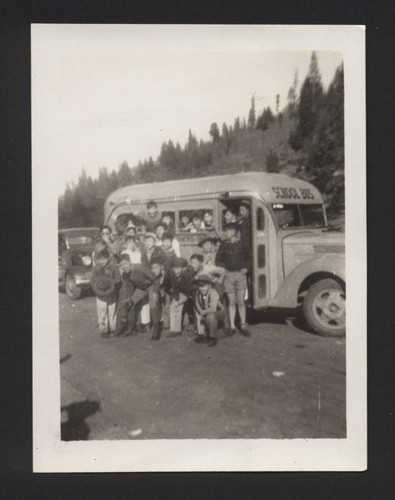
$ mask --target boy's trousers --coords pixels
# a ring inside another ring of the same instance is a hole
[[[179,293],[179,300],[172,299],[170,305],[170,330],[173,332],[182,332],[182,315],[184,306],[188,298],[185,294]]]
[[[148,295],[147,290],[136,289],[133,293],[131,297],[132,305],[127,302],[126,303],[123,301],[118,304],[117,319],[116,323],[118,335],[127,327],[129,331],[133,331],[136,329],[137,317],[142,307],[146,302]]]
[[[201,317],[197,311],[196,312],[197,321],[198,327],[198,334],[203,335],[208,332],[208,336],[213,338],[217,338],[218,323],[224,320],[226,316],[226,312],[223,310],[219,310],[214,313],[210,313],[204,317]]]
[[[116,328],[116,300],[112,303],[108,303],[102,300],[98,297],[96,297],[96,301],[98,318],[99,332],[102,333],[114,332]]]

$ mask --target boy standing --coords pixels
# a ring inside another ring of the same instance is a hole
[[[218,323],[224,320],[225,316],[224,308],[217,292],[212,286],[212,280],[210,276],[202,274],[196,278],[198,289],[195,295],[195,308],[197,317],[198,333],[200,333],[195,341],[198,343],[207,343],[209,347],[214,347],[217,343],[217,335]]]
[[[93,253],[93,264],[95,265],[97,261],[97,256],[101,250],[105,249],[109,252],[111,260],[116,259],[118,256],[120,251],[121,245],[119,240],[112,237],[112,232],[111,228],[107,225],[101,227],[100,234],[100,240],[95,246]]]
[[[247,280],[246,276],[251,266],[251,255],[248,244],[240,239],[240,226],[236,223],[230,223],[225,226],[226,240],[221,243],[216,256],[216,265],[225,268],[224,289],[228,299],[229,317],[231,334],[236,333],[235,323],[236,313],[236,304],[238,309],[240,320],[240,334],[246,337],[250,337],[250,333],[246,328],[246,316],[245,297],[247,286]]]
[[[251,247],[251,236],[250,213],[250,204],[248,200],[244,200],[240,203],[239,212],[239,219],[238,223],[240,228],[240,236],[243,243]]]
[[[218,239],[210,236],[201,240],[198,245],[202,248],[203,257],[204,261],[203,259],[204,264],[211,265],[215,265],[216,249],[216,245],[218,241]]]
[[[121,252],[121,256],[123,254],[128,254],[130,258],[131,263],[134,264],[141,264],[141,252],[136,240],[135,236],[130,235],[125,237],[125,249]]]
[[[99,331],[102,338],[108,338],[110,333],[116,332],[116,309],[118,290],[122,283],[119,271],[115,263],[111,261],[109,251],[105,247],[96,254],[96,264],[93,269],[90,281],[92,289],[96,295],[97,312],[98,316]]]
[[[163,251],[161,247],[156,245],[156,241],[157,239],[154,233],[149,232],[145,234],[144,239],[144,249],[142,253],[142,264],[149,268],[151,263],[151,259],[155,257],[156,258],[163,258]]]
[[[159,259],[152,259],[151,264],[151,271],[154,277],[153,281],[148,291],[150,312],[152,323],[152,334],[151,341],[157,341],[160,339],[161,329],[161,323],[162,309],[164,298],[163,284],[164,276],[164,270],[162,261]]]

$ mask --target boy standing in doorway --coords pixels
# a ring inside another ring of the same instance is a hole
[[[216,265],[225,268],[224,289],[228,299],[228,303],[230,327],[232,336],[236,331],[235,320],[237,307],[240,319],[240,334],[246,337],[251,337],[250,333],[246,327],[246,314],[245,297],[247,286],[247,280],[246,276],[251,266],[251,255],[249,245],[240,239],[240,226],[236,223],[230,223],[225,226],[226,239],[221,243],[216,256]]]

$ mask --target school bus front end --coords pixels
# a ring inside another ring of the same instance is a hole
[[[295,229],[285,228],[279,229],[277,235],[277,250],[279,258],[277,264],[277,270],[279,277],[279,285],[277,291],[268,304],[272,307],[294,308],[301,305],[306,320],[316,333],[326,336],[342,336],[345,332],[345,242],[344,233],[332,230],[326,226],[321,227]]]

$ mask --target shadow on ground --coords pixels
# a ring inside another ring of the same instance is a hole
[[[90,430],[89,426],[86,424],[85,419],[100,411],[100,403],[97,401],[88,401],[72,403],[61,408],[61,412],[66,412],[68,417],[67,421],[61,424],[61,440],[66,441],[83,440],[87,440],[89,436]]]
[[[64,363],[66,361],[71,358],[71,355],[69,354],[65,355],[64,357],[60,358],[60,364]]]

